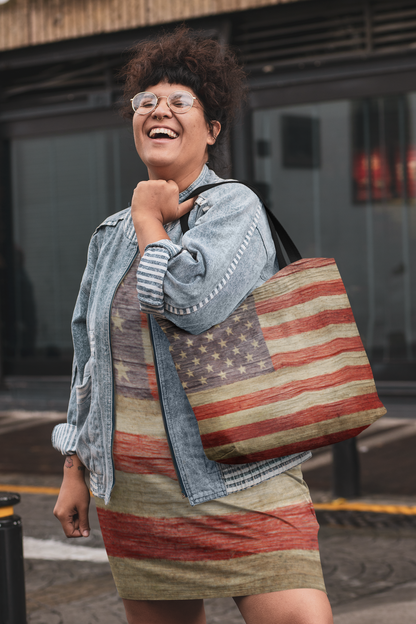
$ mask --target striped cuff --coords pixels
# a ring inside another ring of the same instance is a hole
[[[164,298],[163,283],[169,260],[183,251],[182,247],[175,244],[169,239],[164,239],[146,246],[145,252],[140,261],[137,272],[137,289],[141,310],[147,313],[164,313]]]
[[[248,488],[274,477],[286,471],[311,458],[313,454],[309,451],[288,456],[267,460],[245,464],[233,465],[220,464],[220,468],[224,479],[224,483],[228,494]]]
[[[52,444],[54,448],[62,453],[62,455],[71,455],[76,453],[77,427],[66,423],[62,423],[55,426],[55,427],[52,433]]]

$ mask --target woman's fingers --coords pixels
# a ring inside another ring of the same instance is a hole
[[[88,518],[88,508],[83,508],[79,510],[75,508],[66,513],[62,513],[58,510],[55,514],[61,523],[64,533],[68,538],[81,537],[88,537],[90,533],[90,530]]]
[[[185,201],[179,205],[178,212],[178,218],[179,218],[183,215],[189,212],[193,207],[196,197],[190,199]]]
[[[78,522],[80,534],[84,537],[88,537],[90,533],[90,530],[88,514],[88,506],[85,508],[83,508],[79,510],[78,517]]]
[[[78,514],[76,510],[72,509],[65,512],[57,506],[56,506],[54,510],[54,514],[60,522],[63,530],[66,537],[78,537],[81,535],[78,528]]]
[[[177,184],[172,180],[150,180],[140,182],[137,186],[133,194],[132,205],[132,216],[136,229],[140,232],[143,228],[148,226],[149,219],[165,224],[173,221],[190,211],[193,207],[196,198],[188,199],[179,205],[179,189]]]
[[[144,222],[151,218],[157,219],[160,223],[166,223],[175,219],[179,198],[179,192],[178,185],[172,180],[149,180],[140,182],[136,187],[133,193],[131,210],[133,221],[138,227],[142,227]]]
[[[74,538],[81,537],[81,533],[79,529],[79,521],[78,514],[74,513],[73,515],[68,517],[68,521],[66,525],[62,524],[66,537],[70,538]]]

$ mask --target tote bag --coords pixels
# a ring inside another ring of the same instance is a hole
[[[204,451],[209,459],[229,465],[271,459],[336,443],[356,436],[387,412],[378,397],[371,369],[353,315],[346,291],[334,259],[320,258],[302,259],[294,243],[270,210],[266,208],[280,269],[273,277],[252,292],[238,308],[223,322],[198,335],[188,333],[162,317],[156,317],[169,342],[169,348],[180,380],[197,419]],[[204,186],[194,190],[190,197],[196,196],[212,187],[229,181]],[[180,218],[183,232],[187,231],[188,214]],[[286,262],[281,247],[280,240],[291,263]]]

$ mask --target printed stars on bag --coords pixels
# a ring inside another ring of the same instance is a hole
[[[256,313],[254,299],[250,296],[230,317],[220,324],[216,325],[200,335],[190,335],[162,317],[156,318],[170,343],[169,349],[182,385],[187,392],[193,393],[253,378],[274,370]]]

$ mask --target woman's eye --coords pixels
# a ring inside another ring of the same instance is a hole
[[[175,107],[180,108],[185,107],[189,105],[186,98],[181,95],[177,95],[170,98],[170,104]]]
[[[140,107],[145,108],[149,108],[155,105],[154,104],[151,100],[145,100],[140,103]]]

